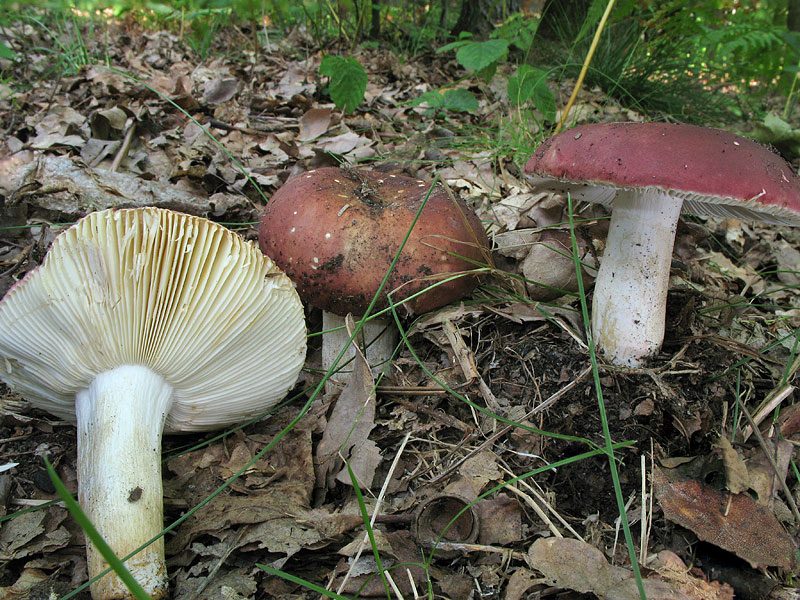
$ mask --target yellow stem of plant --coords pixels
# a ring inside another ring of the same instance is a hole
[[[574,103],[585,76],[598,43],[614,4],[616,0],[609,0],[603,15],[599,23],[591,45],[588,51],[578,78],[576,82],[568,102],[564,109],[560,120],[554,132],[557,133],[562,129],[571,108]]]

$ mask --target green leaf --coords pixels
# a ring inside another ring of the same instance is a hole
[[[471,42],[464,45],[459,49],[456,56],[457,60],[464,68],[479,71],[498,61],[507,53],[509,45],[509,41],[502,39],[492,39],[481,42]]]
[[[441,47],[436,50],[436,54],[441,54],[447,52],[451,50],[460,48],[468,44],[473,43],[468,40],[461,40],[452,42]]]
[[[800,32],[782,32],[782,36],[785,42],[792,50],[796,56],[800,56]]]
[[[494,39],[505,39],[509,41],[510,45],[515,47],[525,53],[529,51],[531,47],[540,22],[538,18],[527,16],[522,13],[514,13],[503,24],[490,33],[490,37]]]
[[[442,96],[442,107],[446,109],[465,112],[476,112],[479,106],[478,101],[472,93],[465,89],[459,88],[447,90]]]
[[[0,41],[0,58],[3,58],[11,60],[15,60],[16,56],[14,52],[4,43]]]
[[[542,114],[545,119],[549,121],[554,121],[556,114],[556,107],[554,95],[550,89],[546,84],[545,80],[541,80],[541,83],[534,88],[534,93],[532,99],[534,105]]]
[[[443,95],[436,90],[431,90],[421,95],[410,102],[411,107],[418,106],[426,102],[430,108],[441,108],[444,103]]]
[[[329,91],[330,96],[337,107],[348,113],[353,111],[360,104],[364,97],[367,81],[367,74],[363,67],[356,59],[338,56],[327,55],[322,58],[319,70],[321,74],[330,78]]]
[[[425,93],[410,102],[410,106],[416,106],[427,103],[431,110],[436,110],[441,109],[468,112],[475,112],[478,108],[478,102],[474,95],[465,89],[459,88],[444,91],[438,90],[432,90]]]
[[[530,100],[547,120],[554,120],[556,108],[553,94],[547,84],[546,78],[547,73],[543,70],[523,64],[518,67],[517,74],[509,78],[507,90],[510,102],[515,105],[522,105]]]

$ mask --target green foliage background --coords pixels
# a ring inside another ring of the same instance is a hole
[[[331,100],[349,113],[357,108],[366,86],[366,73],[355,59],[359,49],[380,44],[407,60],[431,52],[450,53],[464,69],[464,79],[489,82],[505,64],[511,106],[532,111],[534,120],[552,121],[556,109],[551,88],[565,77],[576,77],[608,0],[542,2],[543,12],[524,12],[516,2],[487,2],[486,35],[451,37],[463,0],[424,3],[417,0],[385,0],[373,6],[372,0],[307,0],[300,2],[285,0],[53,0],[4,3],[0,11],[0,27],[14,20],[26,20],[51,31],[59,69],[73,70],[92,60],[81,46],[76,19],[100,26],[107,19],[130,19],[146,27],[167,28],[181,33],[200,57],[206,59],[223,27],[236,26],[249,34],[256,52],[302,28],[327,55],[322,74],[328,77]],[[779,117],[790,122],[794,111],[796,83],[800,61],[800,32],[788,30],[789,0],[744,1],[740,0],[618,0],[587,73],[586,87],[598,87],[610,97],[653,118],[669,117],[688,122],[717,123],[753,118],[760,121],[779,106]],[[419,101],[435,111],[476,111],[478,104],[463,91],[445,89],[426,93]],[[0,59],[15,60],[25,55],[16,41],[0,35]],[[372,26],[373,8],[377,11],[379,32]]]

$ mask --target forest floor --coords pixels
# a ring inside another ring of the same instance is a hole
[[[800,493],[793,457],[800,439],[800,411],[795,396],[800,289],[800,234],[790,228],[708,218],[682,222],[676,239],[664,348],[646,369],[622,369],[599,362],[594,377],[577,293],[542,299],[539,286],[521,284],[522,263],[545,226],[569,239],[564,198],[531,192],[520,172],[528,151],[512,134],[515,113],[508,105],[501,71],[489,85],[465,81],[481,98],[479,112],[437,114],[407,103],[427,91],[447,86],[464,74],[450,56],[427,55],[404,61],[387,51],[363,50],[357,56],[370,74],[366,97],[356,113],[344,115],[327,101],[318,69],[322,53],[299,33],[253,57],[247,36],[231,28],[219,37],[216,55],[202,62],[175,33],[143,31],[127,24],[85,41],[119,71],[97,62],[66,76],[51,75],[52,55],[31,51],[0,87],[0,294],[40,263],[55,235],[92,209],[154,205],[212,218],[252,240],[266,199],[289,177],[309,169],[346,162],[431,181],[436,174],[473,206],[494,237],[494,269],[464,303],[406,323],[410,348],[404,346],[379,386],[372,416],[347,443],[346,454],[359,458],[357,469],[367,512],[375,516],[374,541],[397,598],[638,598],[610,471],[597,392],[602,396],[633,543],[649,598],[746,598],[791,594],[799,524],[792,513]],[[360,380],[341,394],[318,395],[298,424],[266,452],[264,447],[299,413],[319,379],[319,337],[310,337],[308,362],[292,400],[271,416],[221,436],[166,436],[164,443],[165,526],[174,522],[228,481],[227,487],[165,535],[172,598],[320,598],[320,592],[259,567],[264,564],[347,597],[386,596],[352,483],[335,451],[348,433],[332,425],[352,422],[368,398],[372,382]],[[42,463],[47,455],[71,493],[77,492],[75,428],[33,409],[7,388],[0,386],[1,509],[11,516],[0,526],[0,599],[61,597],[87,580],[83,534],[61,503],[26,510],[58,497]],[[569,122],[644,120],[594,90],[584,90]],[[577,232],[590,263],[603,244],[605,212],[580,205]],[[556,287],[568,287],[575,269],[554,255],[544,259]],[[441,528],[464,509],[433,554],[430,549]],[[31,48],[48,45],[36,28],[27,26]],[[320,314],[307,310],[309,330],[320,330]],[[572,89],[554,89],[560,108]],[[760,435],[752,435],[747,414],[758,420]],[[584,276],[591,301],[591,269]]]

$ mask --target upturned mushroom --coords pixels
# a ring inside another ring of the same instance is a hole
[[[670,261],[680,212],[764,221],[772,224],[800,225],[800,178],[786,161],[760,144],[726,131],[683,124],[647,123],[608,123],[583,125],[551,137],[538,148],[523,170],[535,189],[571,194],[575,199],[607,205],[612,211],[609,232],[594,290],[592,313],[592,334],[597,345],[613,364],[639,367],[659,351],[663,342]]]
[[[405,240],[402,252],[375,306],[375,312],[388,306],[388,293],[396,305],[408,299],[403,305],[410,313],[426,313],[461,298],[477,285],[476,267],[487,260],[489,244],[480,221],[462,200],[451,197],[440,184],[430,190],[430,184],[414,178],[346,168],[321,168],[297,175],[285,183],[268,202],[259,227],[259,246],[295,281],[300,296],[306,303],[323,310],[323,328],[330,333],[323,335],[323,369],[329,370],[349,338],[344,326],[344,318],[349,312],[360,317],[366,312],[396,254]],[[365,323],[364,334],[368,359],[375,373],[390,356],[395,344],[396,330],[391,317],[373,319]],[[417,222],[415,217],[427,196],[427,201]],[[421,292],[438,281],[434,288]]]
[[[0,303],[0,378],[34,405],[68,421],[77,421],[79,500],[85,512],[118,556],[127,556],[163,530],[161,463],[161,432],[195,432],[221,428],[263,413],[280,401],[295,382],[304,362],[306,342],[303,308],[291,281],[253,245],[221,226],[203,219],[158,208],[93,212],[57,237],[41,265],[10,289]],[[168,582],[162,537],[125,562],[132,575],[153,598],[167,598]],[[92,585],[92,598],[104,600],[133,597],[116,575],[110,572]],[[88,573],[92,578],[107,568],[105,560],[87,540]]]

